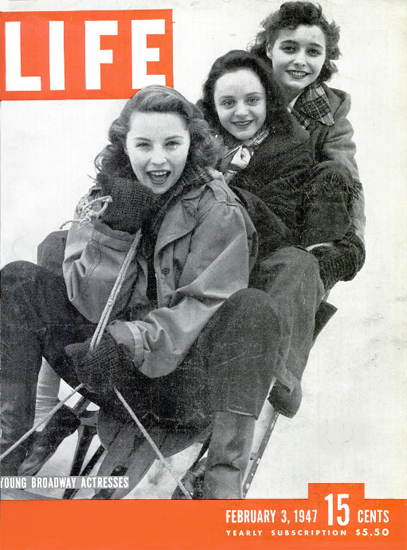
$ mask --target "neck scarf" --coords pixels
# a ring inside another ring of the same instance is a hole
[[[328,97],[322,85],[318,83],[314,83],[309,86],[300,94],[291,111],[303,128],[307,129],[313,120],[318,121],[327,126],[334,126],[334,121]]]
[[[226,183],[229,183],[237,173],[248,166],[253,155],[257,147],[266,139],[269,134],[269,130],[266,129],[261,130],[254,136],[248,140],[243,141],[236,145],[236,143],[232,146],[225,146],[226,151],[224,153],[221,160],[220,169],[224,176]]]

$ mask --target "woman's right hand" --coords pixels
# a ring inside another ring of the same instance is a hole
[[[147,187],[141,184],[135,179],[116,177],[109,177],[99,173],[98,180],[102,188],[103,195],[110,195],[112,199],[101,219],[105,223],[112,229],[134,234],[140,229],[144,221],[149,217],[154,197],[154,193]]]

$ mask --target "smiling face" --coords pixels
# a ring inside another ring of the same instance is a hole
[[[267,55],[272,62],[274,74],[287,99],[290,101],[299,94],[304,89],[318,78],[326,58],[326,39],[323,30],[319,27],[315,25],[310,26],[300,25],[293,30],[287,29],[280,30],[274,44],[270,44],[267,49]]]
[[[126,152],[129,157],[132,168],[139,182],[149,188],[156,194],[162,194],[169,190],[178,181],[182,174],[187,160],[190,144],[190,134],[182,117],[176,113],[144,112],[135,112],[131,118],[130,129],[126,137],[125,148]]]
[[[266,119],[266,92],[258,76],[251,69],[241,69],[236,71],[227,73],[221,76],[216,82],[214,89],[214,100],[215,106],[221,125],[231,134],[238,139],[243,141],[252,138],[263,125]]]

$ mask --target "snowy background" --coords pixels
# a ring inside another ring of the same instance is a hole
[[[406,156],[407,10],[405,0],[327,0],[321,3],[329,20],[334,19],[341,27],[341,58],[337,63],[339,71],[330,84],[352,94],[351,120],[358,149],[357,158],[366,198],[367,228],[367,260],[363,270],[353,282],[337,284],[329,299],[340,309],[315,344],[304,378],[304,399],[299,414],[292,421],[281,416],[249,494],[253,498],[306,498],[308,482],[346,482],[365,483],[366,498],[407,498],[406,419],[407,415],[406,380]],[[1,265],[19,259],[35,261],[37,244],[49,233],[71,217],[78,198],[86,192],[94,174],[93,159],[104,146],[109,125],[119,113],[125,101],[3,101],[1,114]],[[174,86],[191,100],[196,101],[207,73],[215,58],[234,48],[244,48],[255,36],[264,17],[279,7],[281,1],[269,0],[132,0],[59,0],[58,10],[125,9],[173,9],[174,55]],[[166,498],[172,491],[174,482],[156,467],[151,476],[131,495],[137,498]],[[49,0],[4,0],[3,11],[55,10],[55,3]],[[48,473],[65,475],[66,446],[73,447],[72,438],[47,467]],[[188,454],[182,463],[179,458],[173,461],[181,476],[192,455]]]

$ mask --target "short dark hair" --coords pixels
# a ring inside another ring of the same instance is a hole
[[[136,112],[178,113],[184,121],[191,139],[187,162],[191,163],[194,168],[199,170],[216,164],[219,153],[219,146],[217,141],[199,109],[176,90],[165,86],[157,85],[151,85],[140,90],[126,103],[117,119],[113,121],[108,132],[109,144],[95,157],[95,165],[97,172],[102,172],[107,175],[135,178],[125,147],[126,138],[130,128],[132,115]]]
[[[340,55],[339,45],[340,29],[334,22],[329,23],[324,14],[320,5],[315,5],[310,2],[296,1],[294,2],[284,2],[278,11],[272,13],[262,22],[263,30],[258,33],[253,44],[248,49],[263,59],[269,61],[267,57],[267,49],[268,45],[273,45],[277,37],[280,30],[286,29],[295,30],[299,25],[312,26],[318,26],[324,33],[326,40],[326,59],[319,75],[316,81],[323,82],[329,80],[334,73],[337,72],[337,68],[333,60],[337,60]]]
[[[291,117],[287,110],[286,104],[280,88],[275,79],[269,66],[255,55],[243,50],[233,50],[215,60],[210,70],[207,78],[203,86],[203,91],[202,98],[199,105],[211,127],[219,134],[225,134],[225,130],[222,127],[215,106],[214,97],[215,85],[219,78],[225,74],[231,72],[235,72],[242,69],[247,69],[253,71],[259,78],[265,90],[266,96],[266,119],[265,124],[272,133],[291,133],[293,125]]]

